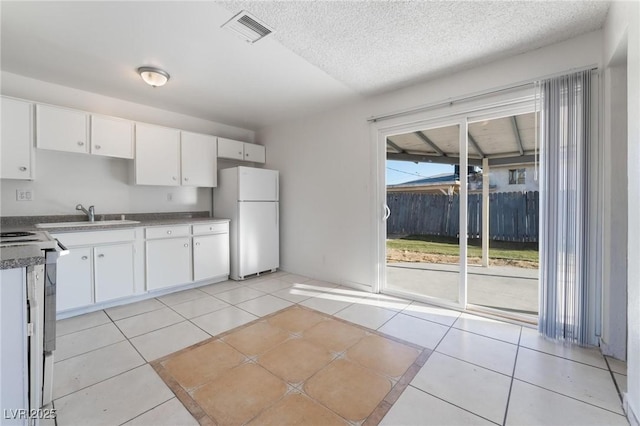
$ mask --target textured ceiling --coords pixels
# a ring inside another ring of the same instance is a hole
[[[373,94],[397,88],[463,68],[482,64],[496,59],[531,50],[601,28],[604,22],[610,2],[586,1],[342,1],[335,2],[276,1],[232,1],[223,3],[230,11],[248,10],[276,28],[275,38],[300,56],[360,93]]]
[[[342,102],[408,85],[440,75],[533,49],[600,28],[606,17],[609,2],[574,2],[556,1],[506,2],[306,1],[223,2],[201,1],[11,1],[1,0],[1,66],[4,71],[199,117],[251,129],[328,108]],[[252,45],[219,27],[243,8],[275,28],[276,33]],[[158,65],[171,73],[171,80],[164,88],[153,89],[143,84],[134,70],[141,65]]]

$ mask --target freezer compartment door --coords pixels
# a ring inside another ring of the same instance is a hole
[[[278,187],[279,175],[279,171],[246,167],[238,167],[238,201],[278,201],[279,192]]]
[[[277,202],[239,202],[238,234],[239,238],[238,255],[238,274],[240,278],[256,273],[279,268],[279,215]]]

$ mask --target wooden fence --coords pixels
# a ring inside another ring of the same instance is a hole
[[[391,214],[387,221],[387,235],[405,234],[422,235],[437,235],[457,237],[459,233],[459,198],[457,194],[450,197],[448,195],[390,192],[386,195]],[[491,193],[489,209],[490,215],[489,235],[492,240],[507,241],[538,242],[539,191],[531,192],[509,192]],[[469,194],[468,199],[468,238],[482,238],[482,194]]]

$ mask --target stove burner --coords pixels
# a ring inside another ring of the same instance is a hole
[[[36,235],[35,232],[17,231],[15,232],[1,232],[0,234],[0,238],[6,238],[23,237],[32,236]]]
[[[21,238],[19,239],[13,239],[9,240],[9,242],[14,243],[30,242],[34,242],[41,241],[37,238]]]

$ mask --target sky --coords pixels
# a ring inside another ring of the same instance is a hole
[[[386,173],[387,185],[393,184],[397,184],[445,173],[454,173],[454,165],[430,163],[417,163],[405,161],[400,161],[388,160],[386,164]]]

